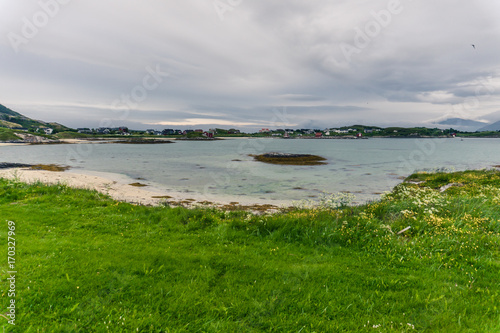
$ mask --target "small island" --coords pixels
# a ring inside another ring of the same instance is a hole
[[[307,154],[300,154],[278,153],[273,152],[259,155],[250,155],[256,160],[261,162],[273,164],[288,165],[322,165],[326,164],[326,159],[320,156]]]

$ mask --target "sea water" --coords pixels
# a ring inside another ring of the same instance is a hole
[[[477,139],[468,138],[412,139],[371,138],[366,140],[328,139],[260,139],[250,138],[209,141],[177,141],[171,144],[97,144],[8,146],[0,147],[0,162],[14,162],[32,164],[60,164],[72,166],[70,172],[81,173],[95,172],[121,174],[137,180],[167,194],[172,191],[203,195],[208,202],[221,199],[239,202],[244,201],[265,202],[277,204],[289,204],[294,201],[317,200],[326,193],[348,192],[354,194],[358,203],[376,199],[385,191],[389,191],[405,177],[417,170],[434,170],[444,168],[448,170],[458,170],[488,168],[500,164],[500,139]],[[254,160],[251,154],[261,154],[268,152],[293,153],[319,155],[327,159],[327,165],[307,166],[287,166],[262,163]]]

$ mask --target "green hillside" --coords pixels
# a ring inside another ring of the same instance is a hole
[[[22,115],[0,104],[0,115],[4,115],[17,116],[22,116]]]
[[[5,141],[16,141],[21,139],[17,136],[15,134],[13,130],[6,128],[4,128],[0,127],[0,142]]]
[[[39,128],[52,128],[56,132],[58,132],[70,130],[71,129],[61,124],[55,123],[49,123],[37,120],[32,119],[10,109],[0,104],[0,127],[13,128],[26,128],[33,131]]]

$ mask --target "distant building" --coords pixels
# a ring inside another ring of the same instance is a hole
[[[80,133],[87,134],[91,134],[92,132],[93,131],[88,128],[77,128],[77,132]]]
[[[111,132],[111,128],[105,127],[99,127],[96,131],[98,132],[96,133],[103,134],[110,134]]]
[[[316,138],[319,138],[323,136],[323,133],[321,132],[316,132],[315,135]]]
[[[44,128],[43,131],[44,131],[46,135],[51,135],[53,133],[53,129],[51,128]]]
[[[173,129],[164,129],[162,132],[163,135],[175,135],[176,133],[177,132]]]

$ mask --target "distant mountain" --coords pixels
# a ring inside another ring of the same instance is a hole
[[[444,120],[437,123],[437,124],[446,125],[463,126],[472,127],[477,126],[478,128],[485,125],[485,124],[486,123],[468,119],[456,118],[451,118]]]
[[[494,123],[483,127],[477,130],[482,132],[485,131],[500,131],[500,121],[498,121]]]
[[[451,127],[457,130],[463,131],[474,132],[478,130],[479,128],[484,127],[488,123],[473,120],[469,119],[457,118],[450,118],[448,119],[442,120],[438,122],[435,122],[435,124],[442,125],[444,125],[448,127]]]
[[[480,117],[487,120],[491,123],[493,123],[500,120],[500,111],[496,111],[485,115],[483,115]]]
[[[60,124],[52,122],[53,123],[48,123],[43,121],[37,120],[32,119],[10,109],[0,104],[0,127],[15,128],[34,128],[51,128],[57,131],[66,131],[70,129],[70,128]]]

